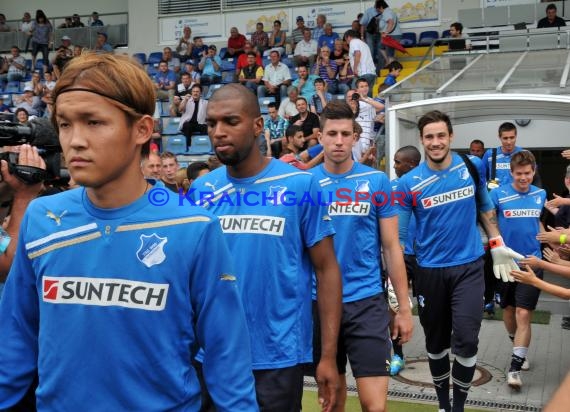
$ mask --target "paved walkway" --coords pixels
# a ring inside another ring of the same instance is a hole
[[[537,309],[555,310],[560,313],[553,313],[549,325],[532,324],[532,339],[529,351],[530,370],[522,373],[523,386],[521,392],[514,392],[506,385],[506,373],[510,364],[512,345],[506,333],[502,321],[484,320],[479,338],[478,366],[490,373],[490,380],[486,383],[472,387],[468,400],[469,407],[501,411],[539,411],[548,401],[570,368],[570,330],[561,329],[562,315],[570,315],[570,307],[567,302],[542,294]],[[408,365],[402,372],[402,379],[391,378],[389,388],[389,398],[423,402],[436,402],[435,390],[430,387],[422,386],[421,382],[431,383],[424,345],[424,335],[418,317],[414,317],[415,331],[412,341],[405,345],[404,351]],[[350,371],[347,375],[347,382],[350,389],[355,390],[355,381]],[[548,275],[547,280],[556,279],[557,283],[570,286],[570,281],[563,281]],[[437,411],[436,404],[427,406],[425,411]],[[474,379],[483,376],[479,370]],[[421,384],[412,384],[408,381],[417,381]]]

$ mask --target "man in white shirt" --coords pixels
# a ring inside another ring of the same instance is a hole
[[[264,68],[263,84],[258,86],[257,91],[257,97],[265,97],[268,95],[275,96],[276,102],[279,103],[287,96],[287,88],[291,83],[291,75],[287,66],[280,62],[280,53],[276,50],[272,50],[270,53],[270,63]]]
[[[359,36],[357,32],[353,30],[348,30],[344,35],[344,39],[349,46],[349,56],[350,62],[354,75],[353,87],[355,87],[356,79],[361,77],[366,79],[369,86],[369,92],[368,96],[371,97],[371,92],[376,80],[376,70],[370,49],[366,43],[359,39]]]
[[[294,61],[296,66],[305,65],[311,67],[313,66],[317,53],[318,44],[317,41],[311,38],[311,30],[308,28],[303,28],[303,39],[296,45],[294,53]]]

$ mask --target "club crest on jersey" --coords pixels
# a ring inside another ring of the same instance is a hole
[[[423,308],[424,306],[425,308],[425,300],[423,295],[418,295],[417,297],[418,305]]]
[[[469,172],[466,167],[464,167],[459,170],[459,175],[460,179],[465,180],[467,180],[469,177]]]
[[[355,191],[358,192],[370,192],[369,183],[369,181],[367,180],[356,180],[356,184]]]
[[[64,210],[61,214],[57,215],[53,212],[49,210],[46,213],[46,217],[53,219],[57,226],[60,226],[61,224],[61,220],[63,217],[67,212],[67,210]]]
[[[268,194],[268,197],[273,205],[280,205],[284,199],[284,194],[287,189],[287,187],[283,186],[270,186]]]
[[[166,237],[162,238],[154,233],[150,236],[144,235],[140,235],[141,244],[136,253],[137,259],[149,268],[155,265],[161,264],[166,258],[164,251],[164,246],[168,240]]]
[[[542,205],[542,201],[540,196],[535,196],[535,200],[536,204],[540,205],[541,203]]]

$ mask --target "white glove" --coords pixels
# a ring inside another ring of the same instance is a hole
[[[502,236],[500,236],[489,239],[489,244],[493,261],[493,271],[496,278],[506,282],[514,282],[514,278],[510,274],[510,270],[518,270],[519,268],[513,259],[519,260],[525,257],[505,246]]]

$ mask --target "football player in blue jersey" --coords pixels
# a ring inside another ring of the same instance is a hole
[[[483,248],[477,225],[477,215],[489,237],[495,276],[510,281],[509,270],[518,268],[513,258],[519,259],[523,257],[505,246],[497,225],[497,219],[482,176],[476,182],[470,170],[479,169],[479,159],[474,157],[471,161],[474,167],[468,166],[468,159],[464,159],[450,150],[453,134],[451,122],[447,114],[437,111],[430,111],[420,118],[418,125],[421,143],[424,147],[425,159],[419,166],[401,177],[398,189],[404,196],[399,207],[400,242],[405,244],[410,216],[413,212],[416,219],[416,247],[417,267],[415,284],[420,320],[425,333],[429,364],[441,411],[463,411],[477,361],[478,335],[482,320],[484,282],[483,269]],[[453,379],[453,410],[449,398],[449,376]],[[450,347],[455,356],[452,369],[450,368],[449,353]]]
[[[346,363],[348,357],[353,375],[356,379],[362,411],[385,411],[390,371],[391,337],[405,344],[411,337],[413,328],[404,261],[397,235],[398,228],[397,211],[392,198],[389,180],[384,173],[354,161],[352,155],[352,148],[358,142],[354,128],[355,120],[350,106],[345,101],[335,100],[328,103],[321,115],[319,142],[323,146],[324,163],[311,170],[318,181],[326,198],[331,200],[329,211],[336,232],[334,244],[343,279],[343,311],[339,336],[337,361],[341,379],[341,391],[336,411],[344,411],[346,396]],[[390,315],[387,303],[382,292],[381,250],[387,263],[388,273],[396,292],[400,308],[396,315],[391,333],[389,329]],[[319,344],[315,344],[315,361],[319,360]]]
[[[221,167],[196,180],[191,189],[193,194],[208,193],[213,196],[203,199],[202,205],[219,217],[222,228],[242,278],[243,300],[250,332],[253,358],[253,366],[258,402],[262,410],[281,412],[298,412],[301,407],[304,364],[312,361],[311,279],[314,267],[318,284],[317,291],[319,315],[321,321],[322,355],[316,373],[316,379],[319,389],[319,400],[324,411],[330,411],[334,407],[339,378],[335,361],[340,320],[342,287],[339,269],[335,258],[332,238],[334,231],[325,203],[318,200],[318,184],[310,173],[299,170],[281,161],[263,156],[256,142],[264,127],[256,95],[242,85],[231,84],[216,90],[209,101],[206,118],[210,138],[217,156],[226,167]]]
[[[512,122],[504,122],[499,126],[498,133],[498,137],[501,143],[501,147],[486,150],[482,158],[482,165],[486,178],[489,190],[491,190],[499,186],[508,184],[512,182],[510,170],[510,164],[511,156],[524,149],[516,145],[517,133],[517,128]]]
[[[54,108],[52,121],[57,130],[71,176],[82,187],[59,194],[34,200],[29,206],[23,219],[15,258],[0,305],[0,410],[9,409],[21,398],[37,374],[40,378],[36,394],[38,411],[69,410],[85,411],[152,410],[194,411],[200,410],[200,385],[190,361],[197,347],[203,348],[204,375],[217,408],[222,411],[257,411],[248,331],[231,257],[215,216],[200,208],[180,208],[174,199],[157,209],[153,200],[167,189],[157,188],[153,198],[140,168],[142,155],[148,153],[153,126],[155,90],[148,76],[135,61],[127,57],[108,54],[87,54],[76,58],[67,65],[54,90]]]
[[[523,150],[512,155],[510,163],[512,182],[491,191],[490,195],[497,212],[499,227],[507,243],[523,255],[528,256],[542,257],[540,242],[536,239],[537,233],[545,231],[540,220],[546,197],[546,191],[531,184],[534,176],[536,160],[531,152]],[[508,386],[519,391],[522,387],[521,370],[528,370],[527,354],[531,339],[531,318],[541,291],[534,286],[509,282],[503,282],[499,287],[505,327],[513,344],[511,363],[507,379]],[[543,271],[539,269],[535,272],[537,277],[542,279]]]

